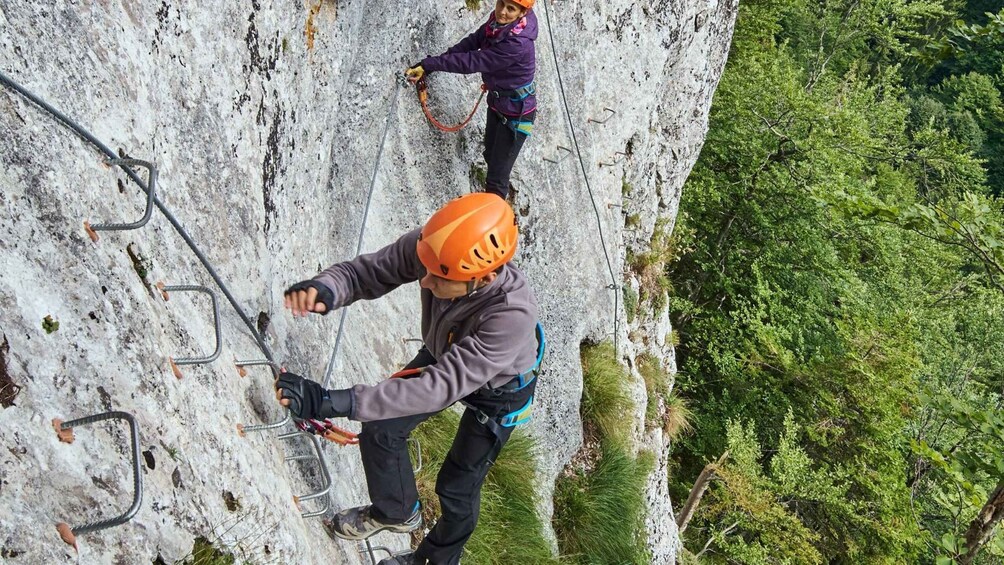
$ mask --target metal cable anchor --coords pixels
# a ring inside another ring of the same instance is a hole
[[[145,212],[140,220],[130,223],[112,223],[91,225],[88,221],[84,220],[84,228],[93,242],[97,242],[99,238],[97,231],[121,231],[137,229],[145,225],[151,219],[155,194],[155,185],[158,174],[157,168],[151,163],[143,160],[127,158],[121,159],[108,159],[103,162],[108,166],[117,165],[127,172],[132,172],[127,166],[140,166],[148,169],[148,186]]]
[[[308,455],[295,455],[285,457],[284,461],[316,460],[321,472],[322,478],[322,488],[315,492],[300,496],[294,494],[294,500],[299,507],[300,502],[321,498],[326,496],[329,493],[332,481],[328,470],[324,462],[320,441],[316,436],[302,432],[298,430],[282,434],[277,436],[278,439],[288,439],[300,436],[308,436],[315,453]],[[309,518],[321,516],[328,511],[329,505],[327,498],[325,498],[321,509],[311,512],[301,512],[301,518]]]
[[[75,527],[62,523],[57,524],[57,529],[65,543],[76,546],[75,535],[101,530],[122,524],[128,521],[136,514],[140,507],[143,493],[142,474],[140,459],[140,441],[137,422],[131,414],[121,411],[112,411],[64,422],[58,419],[53,419],[52,424],[61,442],[71,443],[75,440],[72,428],[111,419],[121,419],[126,421],[130,426],[133,475],[133,487],[134,493],[131,505],[123,514],[113,518],[91,522]]]
[[[165,301],[169,301],[169,292],[175,291],[180,292],[201,292],[210,296],[213,310],[215,341],[215,347],[213,353],[205,357],[168,358],[173,372],[179,380],[183,376],[179,368],[183,365],[192,365],[209,363],[214,361],[219,357],[222,345],[221,340],[221,328],[218,303],[215,293],[202,285],[166,285],[162,282],[158,282],[156,286],[160,290]]]

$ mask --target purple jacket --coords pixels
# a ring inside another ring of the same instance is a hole
[[[353,412],[349,417],[362,422],[440,411],[486,385],[501,386],[532,367],[536,359],[537,302],[524,274],[511,264],[506,264],[492,283],[468,296],[452,300],[436,299],[428,289],[421,289],[421,326],[424,344],[438,362],[424,369],[419,376],[405,379],[386,379],[374,385],[357,384],[353,388]],[[388,293],[401,285],[421,279],[426,273],[418,257],[416,247],[420,231],[416,229],[405,234],[395,242],[373,253],[331,266],[313,278],[333,290],[335,307],[342,307],[360,299],[373,299]]]
[[[535,75],[535,48],[534,43],[538,33],[537,19],[533,10],[529,10],[523,18],[500,28],[492,29],[495,19],[493,11],[486,23],[441,55],[423,59],[420,64],[426,72],[441,71],[464,74],[480,72],[484,83],[490,91],[505,90],[511,91],[532,83]],[[520,102],[511,100],[507,97],[494,96],[489,92],[488,105],[501,113],[511,116],[527,114],[536,108],[536,98],[532,95]]]

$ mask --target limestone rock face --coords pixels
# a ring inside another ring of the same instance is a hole
[[[336,355],[339,314],[295,320],[282,310],[282,290],[334,262],[383,247],[449,199],[477,188],[471,168],[480,161],[483,115],[459,134],[443,134],[427,125],[414,94],[397,77],[424,54],[441,52],[482,23],[491,5],[471,11],[461,3],[337,2],[11,2],[0,4],[0,70],[85,127],[114,151],[156,164],[158,198],[197,244],[281,365],[322,380],[331,357],[331,387],[377,382],[414,355],[418,333],[417,284],[349,308]],[[304,437],[282,440],[273,432],[238,435],[236,426],[279,420],[268,369],[256,366],[240,377],[233,360],[263,358],[252,333],[160,210],[139,230],[103,233],[91,242],[82,223],[129,222],[142,217],[146,197],[120,170],[103,164],[104,155],[7,87],[0,94],[0,315],[0,553],[10,563],[172,563],[188,554],[197,535],[226,546],[253,562],[366,564],[354,545],[328,538],[317,519],[302,519],[293,498],[317,491],[322,483],[316,462],[283,460],[311,451]],[[579,344],[613,337],[615,329],[625,359],[646,349],[672,367],[672,346],[660,338],[632,344],[611,284],[624,285],[625,246],[644,249],[658,217],[674,218],[682,187],[704,140],[709,104],[726,59],[737,0],[542,1],[538,5],[538,123],[515,168],[516,206],[523,237],[517,260],[536,288],[550,345],[530,431],[540,442],[542,509],[549,513],[552,481],[581,444]],[[78,525],[124,513],[132,498],[129,435],[124,422],[106,422],[79,427],[73,444],[60,443],[50,423],[108,411],[129,411],[139,422],[144,502],[127,524],[77,537],[79,556],[59,539],[56,522]],[[368,497],[356,449],[325,444],[322,452],[332,480],[329,496],[301,502],[303,512],[365,503]],[[662,464],[652,478],[650,528],[656,563],[672,563],[678,543]],[[477,99],[477,78],[443,74],[432,76],[432,108],[444,122],[462,118]],[[220,303],[221,353],[214,362],[171,370],[168,359],[209,355],[215,348],[212,308],[205,294],[173,291],[165,302],[155,282],[205,285],[216,291]],[[635,323],[665,336],[665,313]],[[666,441],[638,433],[640,438],[665,462]],[[375,541],[393,548],[406,547],[405,536],[384,536]],[[639,425],[644,417],[644,386],[640,386]],[[628,201],[621,197],[625,181],[633,187]]]

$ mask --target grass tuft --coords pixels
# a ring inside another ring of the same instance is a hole
[[[644,486],[653,467],[653,456],[649,453],[634,459],[620,444],[604,442],[601,448],[601,456],[592,472],[587,474],[579,472],[559,479],[556,484],[553,524],[562,553],[575,563],[634,564],[648,563],[652,560],[648,553],[644,525]]]
[[[581,351],[581,360],[583,368],[583,394],[581,404],[581,416],[588,429],[594,425],[599,437],[626,445],[632,431],[631,419],[624,417],[633,410],[634,404],[627,392],[625,384],[630,381],[630,376],[625,367],[618,362],[612,343],[606,342],[600,344],[584,347]]]
[[[691,421],[693,413],[689,407],[688,401],[680,396],[675,391],[666,398],[666,412],[663,419],[663,430],[666,435],[671,441],[675,441],[683,435],[693,431],[693,426]]]
[[[570,562],[584,565],[601,564],[639,564],[652,562],[647,547],[647,534],[644,524],[646,505],[644,495],[647,479],[654,466],[654,455],[648,451],[632,457],[630,442],[634,419],[629,416],[635,408],[627,392],[630,373],[618,362],[614,347],[609,342],[582,347],[583,380],[582,417],[586,436],[584,448],[570,463],[556,482],[555,489],[553,525],[561,552]]]
[[[216,547],[205,537],[200,536],[195,538],[193,547],[190,555],[178,563],[184,565],[235,565],[237,562],[235,556]]]

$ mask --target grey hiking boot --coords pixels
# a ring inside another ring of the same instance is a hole
[[[408,533],[422,526],[421,508],[416,505],[416,509],[410,518],[402,523],[384,523],[371,515],[371,506],[367,505],[348,509],[335,514],[331,522],[325,522],[325,526],[331,534],[343,539],[354,540],[363,540],[379,532],[386,531],[397,533]]]
[[[414,553],[409,551],[391,556],[391,557],[381,560],[377,565],[425,565],[426,561],[424,559],[420,561],[414,556]]]

